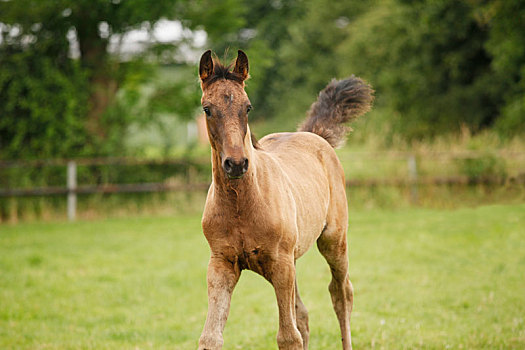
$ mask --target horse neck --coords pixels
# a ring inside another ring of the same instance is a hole
[[[228,179],[222,167],[220,154],[212,148],[212,171],[214,191],[216,198],[217,199],[226,204],[230,204],[238,209],[238,205],[249,206],[257,198],[259,191],[256,174],[257,174],[257,159],[256,151],[250,143],[245,149],[245,153],[249,160],[249,166],[248,170],[241,179],[232,180]]]

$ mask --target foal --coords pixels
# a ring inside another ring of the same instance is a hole
[[[203,231],[211,250],[207,276],[208,290],[208,314],[199,343],[199,349],[220,349],[223,344],[222,334],[229,311],[231,296],[242,270],[249,269],[261,275],[274,286],[279,314],[279,327],[277,338],[279,349],[307,350],[309,338],[308,313],[299,296],[295,275],[295,263],[315,242],[330,266],[332,278],[329,288],[334,308],[340,325],[343,349],[351,349],[350,317],[353,301],[353,288],[348,276],[348,263],[346,234],[348,220],[344,173],[334,150],[343,140],[348,129],[343,124],[368,111],[373,100],[371,87],[355,76],[339,81],[334,80],[321,92],[317,101],[312,106],[307,119],[297,132],[270,134],[258,142],[252,137],[247,121],[251,105],[244,88],[244,82],[248,77],[248,58],[240,49],[233,70],[214,60],[209,49],[201,56],[199,72],[203,94],[201,101],[206,117],[208,135],[211,144],[213,181],[209,190],[202,220]]]

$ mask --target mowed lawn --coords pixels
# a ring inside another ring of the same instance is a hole
[[[134,218],[72,223],[37,223],[0,226],[0,349],[195,349],[205,318],[207,307],[205,278],[209,250],[200,228],[200,216],[186,217]],[[459,209],[452,211],[420,209],[392,211],[359,211],[350,213],[350,271],[355,290],[355,304],[352,321],[354,348],[423,349],[525,349],[525,205],[501,205]],[[259,276],[245,270],[233,296],[231,312],[225,331],[225,349],[276,349],[277,310],[272,287]],[[314,247],[298,264],[299,284],[303,300],[310,313],[311,349],[339,349],[340,335],[327,288],[330,279],[329,268]]]

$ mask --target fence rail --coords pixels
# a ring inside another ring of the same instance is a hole
[[[69,220],[75,220],[76,214],[77,194],[85,194],[142,193],[147,192],[192,191],[205,190],[209,187],[209,183],[199,182],[192,182],[189,177],[187,183],[154,182],[146,183],[120,184],[82,185],[77,184],[77,166],[134,165],[181,165],[190,167],[196,164],[183,159],[148,159],[126,158],[90,158],[73,160],[63,159],[16,161],[0,161],[0,169],[19,168],[35,168],[49,166],[65,166],[67,170],[67,181],[66,186],[55,186],[24,188],[0,188],[0,197],[48,196],[55,195],[67,195],[67,211]],[[418,201],[418,187],[422,185],[460,185],[477,184],[500,185],[506,182],[510,183],[525,184],[525,172],[521,172],[516,176],[505,178],[494,176],[471,177],[458,175],[448,176],[419,176],[416,154],[406,152],[367,152],[359,155],[366,155],[367,159],[378,158],[381,154],[383,158],[406,160],[407,177],[372,178],[362,179],[355,178],[346,180],[346,185],[350,187],[397,186],[409,187],[411,200],[415,205]],[[463,151],[453,153],[435,152],[430,155],[426,152],[425,157],[449,159],[461,159],[477,157],[485,155],[478,152]],[[525,153],[500,152],[496,155],[515,159],[525,158]]]
[[[91,158],[65,159],[67,158],[51,159],[17,160],[0,160],[0,169],[5,168],[39,167],[46,166],[66,166],[69,162],[73,161],[79,166],[115,165],[190,165],[191,161],[179,158],[157,158],[113,157],[97,157]],[[404,160],[410,157],[422,157],[436,159],[460,159],[481,157],[487,155],[487,153],[478,151],[460,150],[462,151],[438,152],[440,151],[427,151],[422,155],[413,152],[395,151],[353,151],[350,153],[351,157],[361,157],[366,156],[366,159],[382,159],[386,158],[393,159]],[[490,153],[496,156],[509,159],[525,159],[525,152],[521,151],[496,151]],[[340,159],[349,159],[348,155],[341,155]]]
[[[145,158],[117,157],[106,157],[104,158],[90,158],[68,159],[46,159],[24,160],[0,160],[0,169],[5,168],[43,167],[44,166],[66,166],[71,162],[75,162],[76,165],[81,166],[119,165],[188,165],[192,163],[186,159],[163,158],[159,159]]]
[[[162,183],[142,183],[138,184],[117,184],[89,185],[79,186],[74,189],[70,189],[66,187],[57,186],[26,188],[4,189],[0,189],[0,197],[14,197],[35,196],[58,195],[64,195],[73,192],[79,194],[103,194],[126,193],[162,192],[175,191],[189,191],[204,190],[209,187],[209,183],[174,184]]]

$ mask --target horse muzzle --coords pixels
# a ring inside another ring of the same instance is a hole
[[[249,162],[247,158],[244,157],[239,160],[236,160],[230,157],[228,157],[223,161],[222,166],[226,174],[229,179],[238,179],[242,178],[247,171],[249,166]]]

